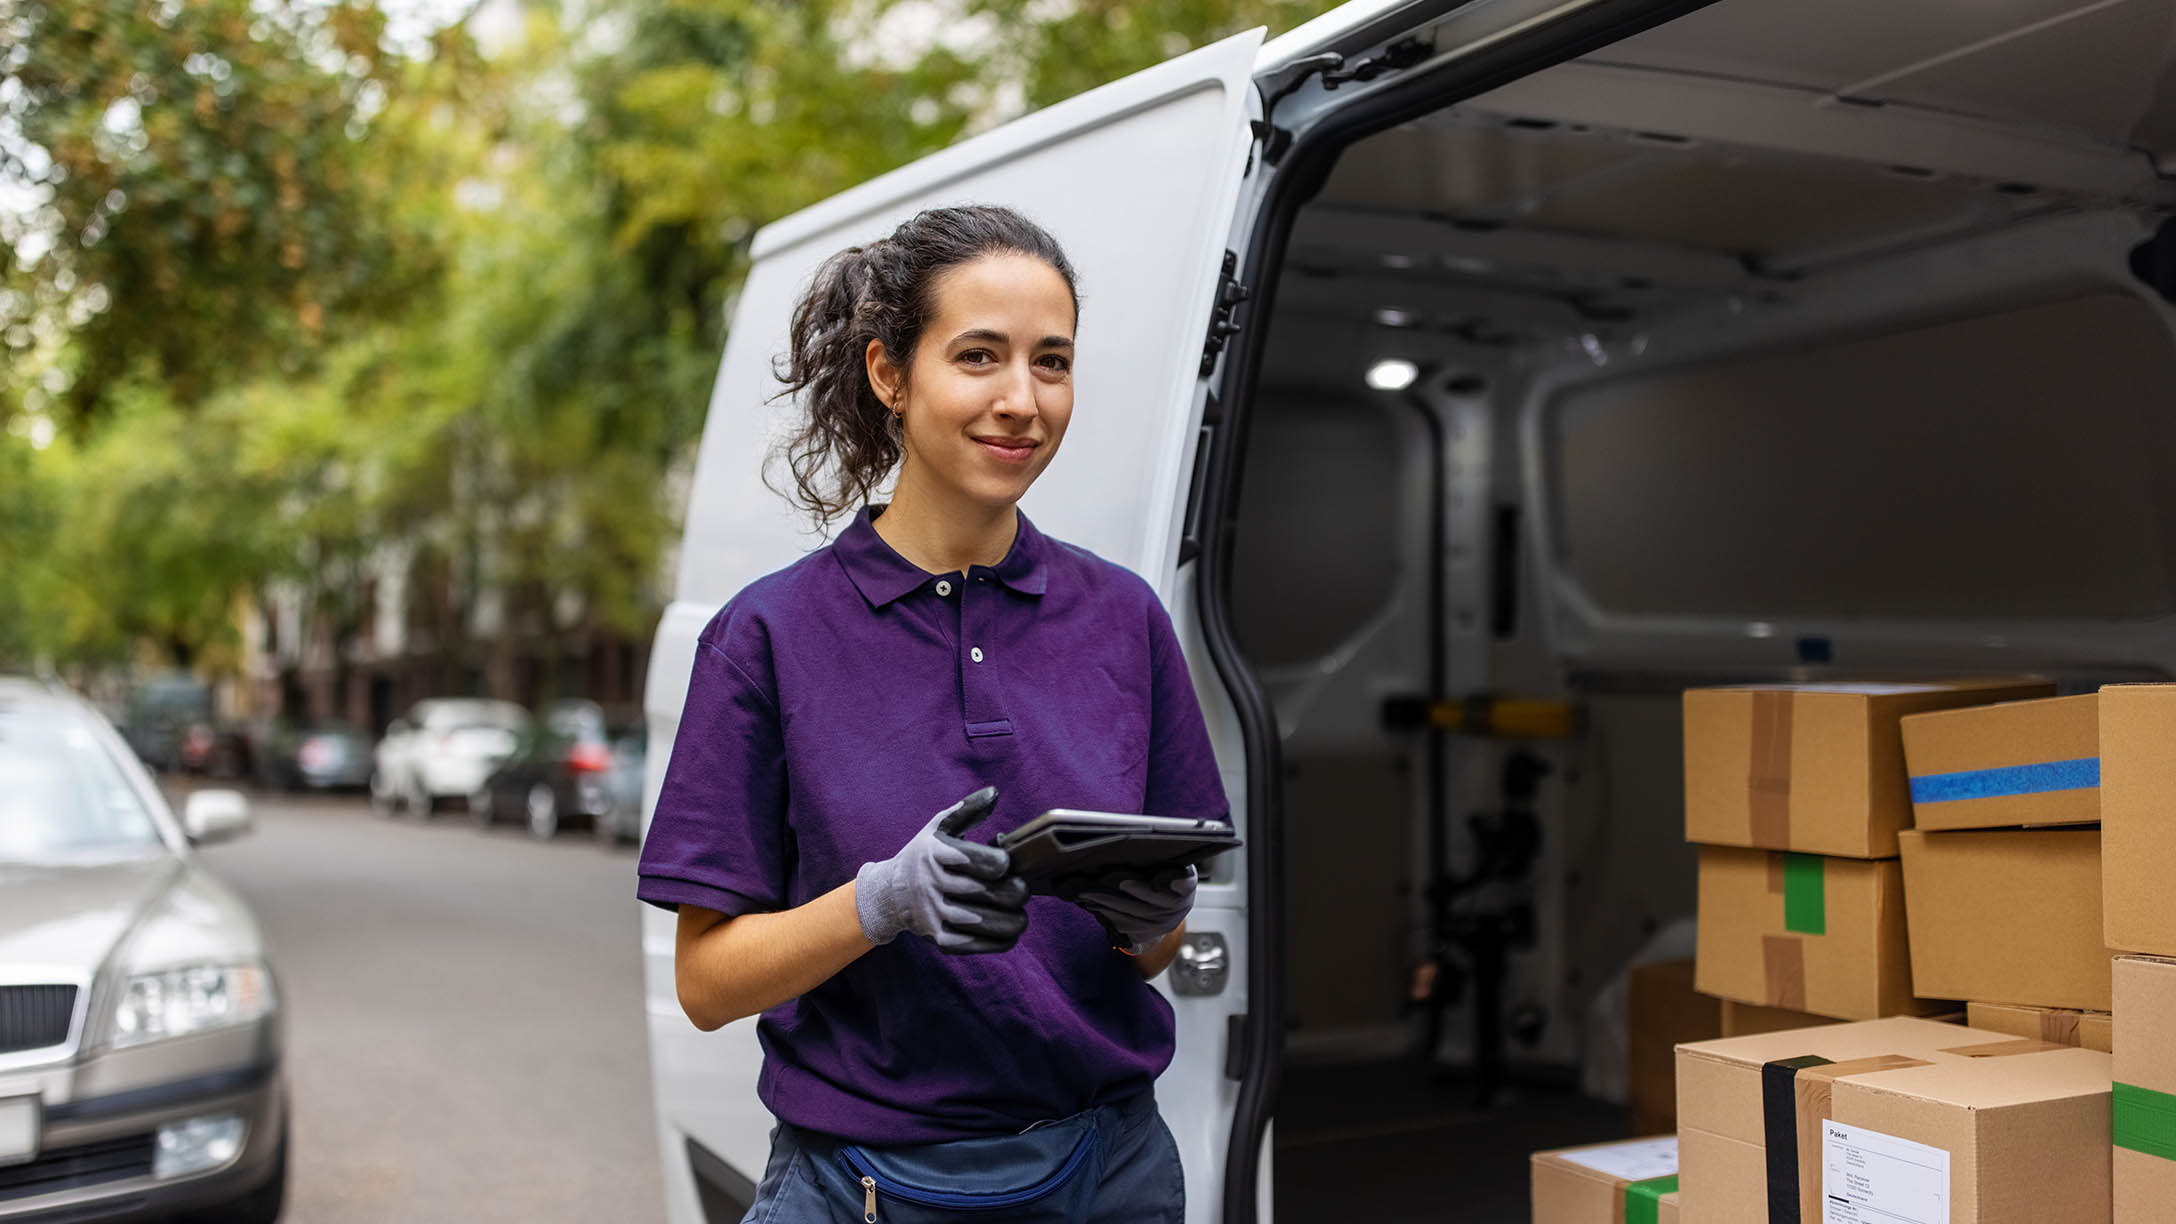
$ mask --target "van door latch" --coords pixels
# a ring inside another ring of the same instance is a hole
[[[1228,980],[1230,968],[1229,946],[1222,934],[1213,932],[1187,934],[1169,970],[1172,989],[1178,995],[1190,997],[1211,996],[1222,992]]]
[[[1223,255],[1222,263],[1199,372],[1201,377],[1209,377],[1229,337],[1244,329],[1233,318],[1237,308],[1251,296],[1251,289],[1236,278],[1236,253],[1227,249]]]

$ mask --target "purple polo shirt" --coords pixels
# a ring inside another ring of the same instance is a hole
[[[984,840],[1054,807],[1228,819],[1228,804],[1184,659],[1166,611],[1142,578],[1085,550],[1041,535],[1022,513],[1010,553],[995,566],[936,576],[905,560],[872,529],[881,507],[865,507],[833,543],[745,587],[700,634],[684,714],[640,860],[639,897],[669,910],[684,902],[732,915],[791,909],[852,880],[863,863],[891,857],[937,812],[986,784],[999,789],[996,811],[969,835]],[[859,1142],[912,1143],[1007,1133],[1146,1091],[1174,1054],[1172,1010],[1087,913],[1068,901],[1036,897],[1020,944],[1002,955],[950,956],[911,932],[870,952],[812,991],[762,1014],[760,1097],[781,1120]]]

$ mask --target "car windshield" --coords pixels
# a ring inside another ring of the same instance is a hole
[[[164,849],[155,821],[113,757],[79,718],[0,705],[0,861],[35,861],[82,857],[131,856]]]

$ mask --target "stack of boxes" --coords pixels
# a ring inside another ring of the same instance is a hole
[[[1698,986],[1726,998],[1726,1028],[1753,1013],[1768,1023],[1678,1050],[1682,1217],[1686,1224],[1868,1220],[1940,1224],[2104,1223],[2109,1220],[2108,1055],[2040,1035],[2092,1029],[2087,1012],[2108,1007],[2107,957],[2100,945],[2094,699],[2054,699],[2052,686],[2034,680],[1693,690],[1685,695],[1687,832],[1700,849]],[[2004,1030],[1915,1018],[1953,1007],[1933,1000],[1979,1001]],[[1816,1028],[1788,1025],[1793,1010]]]
[[[1838,1019],[1869,1019],[1941,1010],[1914,994],[1898,834],[1910,827],[1912,814],[1899,727],[1906,716],[1933,710],[2044,696],[2054,688],[2039,681],[1989,680],[1902,684],[1837,684],[1697,689],[1684,694],[1686,838],[1699,846],[1697,988],[1737,1004]]]
[[[2100,753],[2102,780],[2104,937],[2109,947],[2123,952],[2113,964],[2113,1198],[2118,1222],[2176,1219],[2176,801],[2176,684],[2109,685],[2100,691]]]
[[[1900,835],[1914,982],[1920,993],[2006,1007],[2032,1037],[2049,1036],[2110,1008],[2109,960],[2103,942],[2098,697],[2090,694],[1918,714],[1901,721],[1916,827]],[[1982,1019],[1998,1014],[1988,1005]]]
[[[1687,835],[1700,846],[1698,988],[1720,998],[1719,1039],[1676,1046],[1679,1175],[1670,1205],[1684,1224],[1806,1224],[1875,1220],[1901,1224],[2127,1224],[2176,1220],[2176,685],[2112,685],[2097,696],[2057,698],[2039,681],[1989,681],[1918,685],[1839,685],[1693,690],[1685,696]],[[1535,1161],[1537,1210],[1546,1179],[1567,1176],[1556,1159]],[[1969,1025],[1924,1017],[1955,1006],[1930,1000],[1963,1000]],[[1536,1221],[1623,1220],[1621,1215],[1536,1215]]]

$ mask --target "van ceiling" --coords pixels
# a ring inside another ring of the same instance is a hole
[[[2155,0],[1725,0],[1593,55],[1375,135],[1348,149],[1293,234],[1285,301],[1296,310],[1345,314],[1375,310],[1384,322],[1437,327],[1475,343],[1507,346],[1583,331],[1605,335],[1686,306],[1723,297],[1773,298],[1805,274],[2062,211],[2118,205],[2148,212],[2175,198],[2154,163],[2176,147],[2176,4]],[[1913,149],[1953,160],[1938,170],[1896,152]],[[1645,99],[1667,126],[1650,126],[1632,105]]]
[[[2165,0],[1725,0],[1599,52],[1588,61],[1791,85],[1854,101],[1900,103],[2073,133],[2111,146],[2176,152],[2176,85],[2170,70],[2176,55],[2176,6]]]

